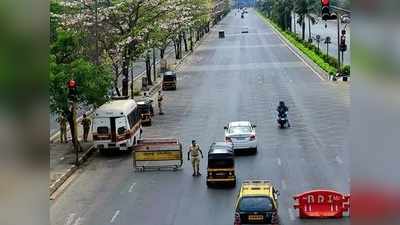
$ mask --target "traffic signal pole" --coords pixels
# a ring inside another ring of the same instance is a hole
[[[341,66],[340,53],[340,22],[339,15],[337,15],[337,50],[338,58],[337,56],[338,62],[338,66],[337,71],[340,76],[341,70],[341,68],[340,64]]]

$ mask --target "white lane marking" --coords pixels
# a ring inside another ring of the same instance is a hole
[[[132,192],[136,184],[137,183],[133,183],[130,187],[128,191],[128,192]]]
[[[81,223],[81,219],[82,221],[81,217],[78,217],[74,224],[75,225],[80,225]]]
[[[288,208],[289,216],[290,220],[294,221],[295,220],[295,216],[292,208]]]
[[[285,190],[287,189],[287,185],[285,180],[281,180],[282,189]]]
[[[111,220],[110,219],[110,223],[114,223],[115,220],[120,213],[120,210],[117,210],[114,214]]]
[[[323,81],[325,81],[325,79],[309,65],[297,52],[292,49],[280,35],[276,29],[277,28],[273,27],[268,21],[268,23],[273,30],[273,31],[286,47],[296,56],[313,72],[314,73]]]
[[[71,225],[74,220],[75,214],[76,213],[71,213],[67,218],[65,224],[66,225]]]
[[[343,164],[343,160],[338,156],[336,156],[336,160],[338,164]]]
[[[277,160],[278,165],[281,166],[282,164],[281,159],[279,157]]]
[[[61,157],[60,160],[61,161],[65,159],[64,157]]]

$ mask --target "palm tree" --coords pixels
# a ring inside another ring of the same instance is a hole
[[[311,38],[311,24],[315,24],[316,22],[315,14],[317,14],[317,6],[318,0],[297,0],[295,3],[295,13],[299,15],[299,18],[297,22],[301,25],[302,29],[302,39],[305,40],[305,28],[306,18],[308,19],[309,27],[309,40],[313,40]]]

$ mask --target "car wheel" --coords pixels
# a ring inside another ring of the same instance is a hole
[[[256,146],[253,150],[255,155],[256,153],[257,155],[258,149]]]

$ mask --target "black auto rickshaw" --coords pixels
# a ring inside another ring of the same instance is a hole
[[[139,115],[140,113],[142,125],[149,126],[151,126],[152,120],[153,115],[154,117],[154,112],[152,104],[153,100],[149,98],[145,98],[141,99],[136,102],[138,107]]]
[[[173,71],[166,71],[163,75],[162,85],[162,89],[165,90],[176,90],[177,79],[176,78],[176,73]]]
[[[231,143],[221,142],[214,142],[210,147],[208,154],[207,180],[207,186],[210,187],[219,184],[221,185],[226,184],[227,186],[234,187],[236,184],[236,178],[234,164],[234,155],[233,146]]]

